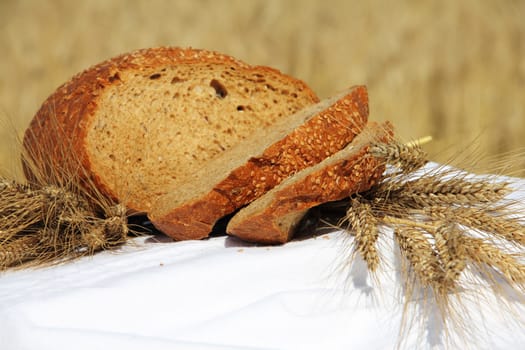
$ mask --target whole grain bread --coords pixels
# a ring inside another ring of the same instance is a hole
[[[157,228],[177,240],[188,239],[199,239],[208,236],[217,220],[227,214],[231,213],[259,197],[293,174],[318,163],[337,152],[350,143],[366,124],[368,115],[368,100],[366,88],[362,86],[357,86],[294,114],[280,119],[270,128],[260,128],[254,131],[248,140],[240,143],[214,160],[209,162],[199,171],[192,175],[192,180],[185,185],[173,188],[154,204],[148,216]]]
[[[346,147],[332,156],[313,166],[305,169],[287,179],[235,214],[228,224],[227,229],[228,233],[244,240],[260,243],[272,244],[285,243],[291,239],[295,229],[303,217],[310,208],[326,202],[340,200],[353,194],[367,190],[372,186],[377,183],[385,169],[384,161],[374,157],[368,152],[369,146],[372,142],[388,142],[392,134],[392,125],[387,122],[381,125],[371,123]]]
[[[197,170],[206,167],[208,163],[251,135],[256,130],[270,128],[278,121],[318,101],[317,96],[305,83],[269,67],[251,66],[231,57],[211,51],[163,47],[141,50],[113,58],[92,67],[74,77],[55,91],[44,103],[32,121],[24,136],[24,145],[32,159],[33,166],[25,166],[26,177],[39,177],[41,181],[53,182],[58,170],[79,165],[83,177],[89,177],[102,193],[121,202],[134,211],[149,213],[152,201],[187,182]]]

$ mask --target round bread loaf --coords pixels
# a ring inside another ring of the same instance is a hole
[[[303,82],[271,68],[249,65],[226,55],[203,50],[160,47],[141,50],[113,58],[85,70],[57,89],[43,104],[32,121],[24,136],[24,146],[29,156],[24,169],[28,178],[49,182],[62,181],[73,172],[96,186],[99,191],[121,202],[134,211],[148,213],[156,198],[191,180],[193,174],[217,157],[251,135],[256,130],[270,127],[280,119],[319,101],[314,92]]]

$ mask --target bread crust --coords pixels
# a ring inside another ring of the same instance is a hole
[[[366,87],[358,85],[349,93],[313,117],[282,139],[261,152],[259,156],[248,159],[245,164],[231,171],[228,176],[214,186],[210,191],[200,198],[196,198],[166,210],[167,204],[163,203],[152,210],[149,217],[157,228],[176,240],[201,239],[208,236],[217,220],[255,200],[293,174],[320,162],[340,150],[353,140],[361,131],[368,119],[368,97]]]
[[[287,242],[292,238],[294,230],[308,209],[326,202],[340,200],[353,194],[368,190],[379,181],[385,169],[384,161],[374,157],[369,152],[369,143],[364,143],[348,157],[332,163],[329,158],[318,166],[329,163],[296,181],[288,181],[264,195],[269,197],[269,202],[259,208],[254,213],[246,214],[242,210],[232,218],[227,227],[227,233],[246,241],[268,244],[279,244]],[[380,128],[375,127],[378,138],[374,139],[385,142],[390,140],[392,135],[392,125],[387,122]],[[248,208],[259,205],[257,202],[253,202]],[[311,168],[304,171],[309,173]]]
[[[314,102],[318,101],[317,95],[303,82],[285,75],[272,68],[261,66],[252,66],[226,55],[211,51],[189,48],[160,47],[140,50],[115,57],[94,66],[76,75],[72,79],[61,86],[45,101],[34,117],[25,133],[23,145],[31,159],[24,164],[24,171],[28,179],[35,181],[56,182],[57,168],[68,177],[74,172],[89,183],[94,185],[104,194],[117,200],[115,192],[104,183],[103,175],[92,172],[90,157],[86,150],[86,137],[91,120],[97,109],[97,99],[110,86],[121,83],[119,73],[128,70],[139,71],[170,65],[198,63],[225,64],[263,74],[268,73],[277,74],[293,82],[301,92]]]

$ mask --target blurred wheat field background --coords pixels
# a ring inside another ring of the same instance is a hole
[[[0,169],[9,171],[18,165],[16,134],[20,137],[39,106],[56,88],[76,73],[107,58],[135,49],[163,45],[202,48],[224,52],[252,64],[271,66],[304,80],[323,98],[351,85],[365,84],[369,87],[371,120],[393,120],[399,135],[406,139],[432,134],[435,141],[427,147],[438,161],[444,149],[452,147],[459,151],[469,143],[474,143],[479,152],[492,155],[525,147],[525,1],[477,1],[401,1],[287,0],[176,0],[78,0],[0,0],[0,120]]]

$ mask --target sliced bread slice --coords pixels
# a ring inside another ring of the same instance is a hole
[[[367,190],[378,182],[385,168],[384,161],[374,157],[368,152],[371,143],[380,141],[385,142],[391,138],[392,132],[392,126],[388,122],[381,125],[372,123],[359,134],[352,143],[339,152],[317,164],[304,170],[285,180],[277,186],[238,212],[229,222],[227,228],[227,233],[236,236],[242,240],[270,244],[285,243],[292,238],[295,228],[309,209],[323,203],[342,199],[356,193]]]
[[[200,239],[208,236],[217,220],[226,215],[231,213],[259,197],[294,173],[318,163],[346,146],[362,129],[367,122],[368,112],[368,100],[366,88],[362,86],[357,86],[288,117],[282,118],[270,128],[259,128],[250,135],[250,139],[225,152],[193,175],[186,185],[173,188],[168,194],[159,198],[148,215],[155,226],[168,235],[177,240],[190,239]]]
[[[84,170],[80,176],[88,176],[103,193],[121,202],[131,209],[140,212],[148,212],[154,199],[185,182],[199,169],[206,166],[209,162],[261,128],[270,128],[279,120],[319,101],[314,92],[303,82],[271,68],[249,65],[223,54],[202,50],[161,47],[136,51],[98,64],[77,75],[56,90],[42,105],[25,133],[24,145],[37,167],[25,166],[25,173],[30,179],[44,174],[51,183],[58,170],[81,164]]]

